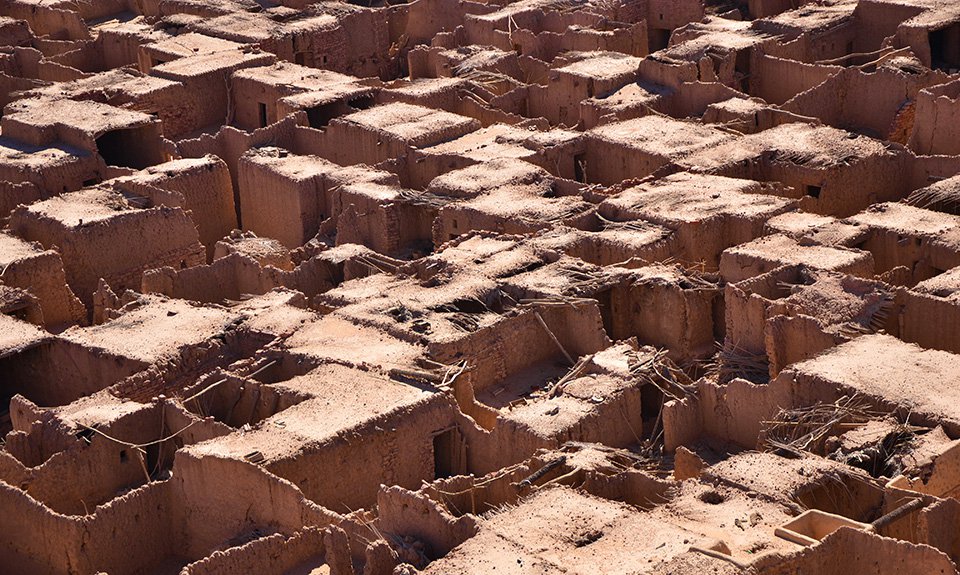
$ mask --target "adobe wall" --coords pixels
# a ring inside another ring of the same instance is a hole
[[[918,545],[870,534],[850,527],[843,527],[826,537],[820,544],[802,549],[778,562],[762,563],[757,569],[758,575],[801,575],[807,573],[816,573],[824,575],[844,575],[850,573],[869,573],[877,575],[924,574],[939,573],[952,575],[958,573],[947,555],[927,545]]]
[[[234,575],[240,573],[287,573],[315,558],[311,565],[322,562],[325,552],[323,531],[313,527],[307,527],[289,536],[279,533],[256,539],[245,544],[212,554],[188,565],[181,570],[180,575]]]
[[[296,179],[272,170],[270,165],[241,157],[238,166],[238,186],[241,210],[247,209],[243,229],[251,230],[262,236],[276,239],[290,249],[299,247],[316,234],[322,221],[328,212],[324,195],[324,174],[313,169],[307,170]],[[309,162],[312,157],[306,156],[303,161]]]
[[[0,548],[5,558],[5,567],[26,575],[39,574],[45,575],[52,572],[67,573],[72,563],[77,558],[71,556],[71,547],[73,542],[79,539],[81,528],[79,521],[56,514],[22,491],[0,480],[0,500],[5,511],[5,528],[0,534]]]
[[[854,10],[854,18],[857,24],[856,52],[866,52],[877,49],[886,43],[888,38],[896,35],[898,29],[903,22],[921,14],[925,9],[920,3],[906,2],[891,2],[887,0],[860,0]]]
[[[774,416],[781,407],[788,408],[794,405],[792,392],[788,384],[778,379],[768,385],[757,385],[742,379],[735,379],[721,386],[703,379],[698,382],[699,397],[687,397],[680,401],[674,400],[666,402],[663,412],[664,450],[673,452],[678,446],[692,444],[702,437],[710,437],[734,443],[746,449],[756,449],[763,427],[762,423]]]
[[[574,241],[563,246],[563,251],[568,255],[599,266],[621,265],[628,267],[632,265],[629,261],[633,258],[637,258],[634,262],[638,261],[647,262],[660,262],[667,261],[678,251],[675,235],[668,235],[664,238],[641,245],[632,242],[622,241],[622,237],[616,236],[612,237],[602,232],[578,235]],[[615,340],[620,338],[611,334]]]
[[[461,515],[456,517],[452,515],[442,506],[422,493],[412,491],[396,486],[384,486],[377,495],[378,528],[387,533],[413,537],[427,544],[430,556],[437,557],[442,556],[477,533],[478,527],[476,519],[463,514],[469,512],[479,515],[486,507],[471,510],[466,504],[461,510]],[[457,482],[440,482],[442,487],[426,487],[428,492],[440,489],[456,492],[463,488],[472,489],[470,485],[460,486]],[[462,495],[454,499],[461,502],[470,497]],[[477,497],[483,497],[484,488],[480,488],[481,494]],[[443,499],[447,501],[447,495],[442,495]]]
[[[516,372],[544,360],[564,357],[537,319],[532,308],[513,317],[505,318],[489,327],[482,328],[458,340],[449,343],[431,342],[428,346],[430,357],[436,361],[453,365],[460,356],[471,356],[473,367],[466,375],[472,383],[475,391],[479,393]],[[596,303],[592,302],[574,306],[535,308],[569,354],[574,358],[598,351],[608,346],[610,342],[603,328],[602,319]]]
[[[78,445],[79,439],[71,434],[63,421],[54,417],[52,412],[43,409],[17,393],[10,400],[10,417],[13,430],[7,435],[3,453],[16,459],[14,467],[4,466],[4,476],[9,483],[16,484],[11,480],[16,476],[26,477],[26,468],[39,466],[53,455]]]
[[[184,209],[189,210],[197,228],[200,242],[206,247],[207,261],[211,261],[216,242],[228,235],[230,231],[237,227],[237,213],[234,202],[234,192],[229,170],[225,162],[218,157],[211,155],[204,155],[199,161],[179,160],[158,165],[148,170],[150,175],[143,178],[152,186],[181,194],[185,200]],[[121,188],[130,183],[135,190],[136,178],[121,184]]]
[[[486,230],[509,235],[526,235],[551,227],[551,222],[547,219],[540,220],[524,217],[520,214],[514,216],[491,213],[483,208],[482,204],[476,207],[469,202],[452,202],[440,208],[436,219],[433,223],[431,234],[435,248],[458,236],[474,230]],[[520,197],[514,199],[515,205],[522,208],[522,202],[527,199]],[[480,197],[481,201],[486,198]]]
[[[55,454],[38,466],[26,469],[20,487],[52,510],[65,515],[85,515],[128,491],[147,483],[144,468],[152,474],[169,468],[176,445],[172,441],[151,448],[143,458],[135,449],[111,440],[97,433],[89,432],[89,444],[82,440]],[[177,432],[177,444],[184,445],[226,433],[222,426],[190,417],[171,405],[154,404],[130,413],[98,430],[127,443],[146,444]],[[12,483],[12,477],[3,475],[2,479]],[[43,442],[45,435],[40,435],[38,440]],[[39,441],[30,435],[28,439]]]
[[[777,181],[796,190],[803,195],[799,198],[799,208],[804,211],[837,217],[849,217],[874,203],[901,200],[912,191],[914,158],[912,154],[900,147],[891,146],[884,154],[861,157],[858,161],[821,166],[811,166],[791,161],[778,161],[774,158],[764,157],[762,180],[767,181]],[[817,198],[806,192],[809,186],[820,187]]]
[[[376,500],[380,485],[397,485],[411,489],[417,488],[423,480],[432,480],[434,475],[433,435],[454,425],[456,407],[450,399],[443,395],[436,394],[426,399],[370,419],[361,425],[319,444],[305,446],[303,450],[290,457],[270,462],[267,467],[271,472],[296,484],[308,499],[326,507],[352,510],[371,507]],[[350,461],[350,466],[344,465],[330,463]]]
[[[233,182],[233,189],[239,193],[239,165],[241,156],[251,148],[268,145],[294,149],[293,140],[294,129],[297,124],[306,124],[305,113],[295,113],[270,126],[248,133],[229,126],[224,126],[214,135],[204,134],[195,139],[178,141],[177,150],[183,157],[198,158],[209,154],[217,156],[225,162],[229,169]],[[243,202],[235,195],[235,201],[240,204],[240,224],[243,225]]]
[[[960,266],[960,253],[947,242],[941,242],[938,236],[919,233],[904,232],[895,228],[886,228],[874,227],[857,247],[872,252],[875,262],[875,271],[879,274],[900,267],[905,268],[904,275],[900,278],[901,282],[911,287],[917,283],[935,276],[954,267]]]
[[[643,80],[650,83],[676,89],[682,84],[696,82],[701,80],[701,71],[696,63],[663,58],[654,53],[641,61],[639,67],[639,77]]]
[[[907,342],[915,343],[927,349],[938,349],[960,354],[960,306],[954,301],[911,290],[903,290],[903,304],[900,322],[900,338]]]
[[[799,315],[794,317],[782,316],[773,317],[767,324],[766,333],[770,377],[775,377],[783,369],[791,364],[812,358],[824,351],[848,340],[845,336],[825,330],[820,321],[809,316]]]
[[[381,254],[397,256],[410,247],[416,245],[429,245],[436,209],[409,203],[400,198],[387,202],[372,197],[363,192],[362,187],[355,190],[348,186],[343,186],[338,191],[343,208],[337,220],[337,245],[353,243],[366,246]]]
[[[241,68],[271,65],[276,59],[272,54],[260,53],[243,58],[240,63],[208,69],[201,74],[193,75],[177,71],[169,72],[161,65],[153,68],[150,75],[181,83],[188,92],[202,96],[202,98],[191,98],[192,107],[182,110],[191,114],[188,122],[182,115],[178,120],[184,127],[185,133],[188,126],[193,127],[190,131],[203,129],[211,126],[230,125],[233,118],[230,93],[231,88],[230,77],[233,72]]]
[[[242,294],[255,294],[264,293],[274,286],[261,280],[262,268],[254,259],[240,254],[232,254],[215,260],[209,265],[201,265],[179,270],[170,266],[146,271],[143,275],[140,291],[144,293],[159,293],[171,297],[209,303],[217,303],[227,299],[240,302]]]
[[[178,555],[182,544],[176,536],[174,519],[177,503],[173,498],[173,487],[169,481],[154,482],[119,498],[100,508],[95,515],[82,518],[82,528],[86,536],[76,540],[80,547],[80,559],[76,570],[80,572],[94,572],[99,570],[118,575],[137,573],[148,567],[160,564],[168,557]]]
[[[846,68],[815,87],[801,93],[784,103],[783,109],[805,116],[814,116],[827,124],[844,129],[862,131],[883,139],[890,139],[896,127],[895,120],[905,105],[914,100],[923,88],[943,82],[947,78],[944,74],[933,72],[918,75],[904,73],[888,67],[882,67],[873,72],[865,72],[857,68]]]
[[[587,133],[586,140],[586,152],[584,156],[585,168],[585,182],[590,183],[597,183],[609,186],[617,184],[626,179],[647,177],[669,162],[665,157],[630,148],[620,142],[594,137]]]
[[[692,0],[646,0],[646,19],[649,27],[672,30],[691,22],[699,22],[705,15],[704,8],[700,1]]]
[[[177,453],[171,485],[172,496],[182,503],[179,512],[173,519],[182,556],[200,558],[221,547],[230,539],[258,527],[266,527],[285,534],[292,534],[308,526],[323,527],[339,519],[339,515],[325,509],[306,499],[300,489],[288,481],[278,477],[255,464],[205,453],[200,457],[189,450],[182,450]],[[245,495],[241,498],[237,497],[238,492]]]
[[[671,358],[680,361],[711,355],[715,352],[715,330],[714,321],[722,301],[716,301],[720,296],[720,290],[684,289],[678,285],[660,281],[637,282],[615,287],[611,291],[610,306],[611,336],[615,341],[635,336],[640,343],[668,349]]]
[[[45,247],[58,246],[63,258],[68,284],[89,309],[100,278],[104,278],[114,290],[139,289],[142,272],[146,269],[168,265],[180,268],[201,264],[206,260],[203,246],[199,243],[197,230],[193,222],[181,208],[159,208],[121,212],[114,217],[82,226],[65,229],[59,223],[40,221],[24,208],[16,210],[11,217],[10,225],[13,231],[25,239],[41,242]],[[136,251],[130,250],[129,246],[138,246]]]
[[[36,5],[31,3],[6,0],[2,7],[6,16],[27,21],[36,35],[47,35],[52,38],[61,40],[72,39],[87,39],[91,37],[84,19],[78,11],[57,8],[51,5]]]
[[[0,179],[6,183],[0,186],[0,191],[8,192],[12,191],[17,194],[34,194],[29,187],[15,187],[19,184],[33,184],[41,200],[60,194],[79,190],[90,182],[103,180],[107,169],[101,158],[95,154],[70,148],[64,149],[69,155],[47,164],[38,170],[29,165],[10,162],[0,163]],[[0,204],[14,208],[15,197],[4,197]],[[4,211],[0,217],[6,217],[9,212]],[[30,203],[23,200],[24,204]]]
[[[148,270],[144,273],[140,291],[144,293],[159,293],[171,297],[209,303],[219,303],[225,300],[240,301],[244,294],[263,294],[282,286],[299,291],[309,298],[328,291],[346,279],[369,275],[369,268],[363,266],[363,272],[345,272],[343,267],[350,267],[350,260],[338,264],[318,256],[303,262],[292,271],[281,270],[271,266],[263,266],[249,256],[239,253],[232,253],[216,259],[209,265],[201,265],[179,270],[170,267]]]
[[[43,406],[61,406],[102,389],[146,367],[141,361],[118,357],[62,340],[56,340],[0,361],[6,376],[17,385],[20,392],[33,402]]]
[[[751,95],[759,97],[771,104],[781,105],[798,95],[826,81],[829,77],[842,71],[841,66],[816,65],[777,57],[756,50],[751,59]]]
[[[409,149],[406,143],[389,134],[385,133],[341,119],[333,119],[323,132],[316,135],[318,154],[344,166],[359,163],[373,165],[406,155]],[[461,134],[457,132],[450,132],[445,139],[453,139]]]
[[[402,19],[403,28],[409,39],[410,45],[416,45],[421,42],[428,43],[441,31],[451,31],[461,24],[466,13],[473,8],[469,3],[451,0],[416,0],[405,5],[406,13]]]
[[[505,467],[519,463],[541,449],[557,449],[565,438],[547,436],[529,427],[495,415],[491,430],[469,426],[461,426],[467,441],[467,468],[469,473],[476,475],[488,474]],[[619,420],[623,419],[622,414],[616,414]]]
[[[528,92],[527,115],[531,117],[543,117],[548,119],[552,125],[576,126],[580,121],[580,102],[584,99],[594,97],[603,97],[637,79],[637,71],[623,72],[611,78],[604,78],[585,77],[562,70],[551,71],[546,85],[532,84]]]
[[[93,573],[103,571],[120,575],[131,575],[147,567],[161,563],[176,549],[177,541],[171,534],[171,517],[170,482],[156,482],[125,495],[98,509],[96,513],[82,517],[67,517],[53,512],[22,491],[0,481],[0,503],[7,512],[8,527],[0,535],[0,546],[6,559],[5,566],[25,575],[56,573]]]
[[[920,155],[960,155],[960,131],[957,127],[960,123],[960,82],[956,81],[939,86],[929,87],[919,92],[916,99],[916,112],[908,147]]]
[[[296,88],[287,84],[269,84],[269,80],[246,77],[233,74],[230,79],[230,89],[229,93],[231,110],[233,114],[233,125],[241,130],[250,131],[261,128],[274,123],[281,119],[280,113],[278,109],[278,99],[296,92]],[[265,116],[261,119],[261,105],[265,106]],[[266,123],[260,123],[264,118]]]
[[[58,329],[68,325],[86,323],[86,311],[82,303],[68,286],[60,254],[52,250],[48,250],[30,257],[19,259],[7,264],[0,275],[0,280],[5,285],[26,289],[38,298],[43,311],[44,325],[49,329]]]

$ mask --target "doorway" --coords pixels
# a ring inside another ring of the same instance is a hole
[[[466,444],[462,435],[457,427],[452,427],[433,434],[434,475],[435,479],[467,474],[466,455]]]

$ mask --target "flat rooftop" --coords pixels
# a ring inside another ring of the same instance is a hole
[[[557,72],[588,79],[613,80],[627,76],[636,74],[642,59],[637,57],[629,56],[615,52],[589,52],[575,54],[576,61],[556,69]]]
[[[735,140],[728,140],[714,147],[704,148],[684,159],[682,163],[693,171],[704,172],[758,158],[764,154],[771,154],[771,161],[793,163],[812,169],[827,169],[854,164],[868,157],[881,157],[894,155],[882,141],[826,126],[818,126],[802,123],[788,123],[754,134],[748,134]]]
[[[556,129],[545,132],[534,131],[506,124],[495,124],[470,133],[453,140],[422,149],[421,153],[440,156],[448,154],[456,155],[480,162],[488,162],[508,158],[525,159],[535,157],[542,149],[573,143],[583,136],[578,132]]]
[[[481,520],[477,534],[443,558],[433,563],[423,572],[428,575],[458,573],[474,575],[496,573],[587,573],[603,564],[605,571],[623,573],[652,573],[660,563],[687,552],[690,546],[705,541],[702,535],[666,523],[654,522],[645,514],[626,504],[601,499],[563,486],[541,490],[523,500],[516,506]],[[625,548],[631,549],[631,553],[622,553]]]
[[[111,190],[100,188],[88,188],[80,191],[62,195],[24,207],[23,219],[35,219],[52,223],[64,228],[78,228],[86,224],[106,221],[124,214],[139,211],[120,194]]]
[[[57,144],[46,146],[34,146],[9,138],[0,137],[0,165],[6,170],[13,170],[21,174],[22,179],[28,179],[45,169],[62,168],[91,157],[89,153],[67,145]]]
[[[241,67],[270,64],[275,60],[275,56],[266,52],[238,50],[225,50],[207,54],[197,54],[180,58],[154,66],[151,70],[151,74],[173,80],[183,80],[202,76],[209,73],[222,70],[229,70]]]
[[[146,49],[180,57],[188,57],[200,54],[210,54],[222,51],[235,51],[241,49],[244,44],[195,32],[188,32],[145,45]]]
[[[391,336],[376,327],[356,323],[338,313],[333,313],[306,323],[291,337],[285,341],[285,347],[291,354],[317,358],[322,360],[347,364],[362,363],[387,367],[400,367],[413,365],[415,360],[423,354],[423,348]]]
[[[890,203],[873,204],[864,211],[849,218],[848,221],[871,228],[885,230],[911,236],[925,236],[935,238],[940,238],[946,233],[960,228],[960,216],[953,215],[915,207],[900,203]]]
[[[48,333],[34,325],[4,314],[0,314],[0,359],[12,355],[41,344],[53,337]]]
[[[945,299],[952,302],[960,303],[960,268],[954,268],[943,273],[921,282],[912,288],[913,291]]]
[[[779,377],[802,385],[827,386],[834,388],[836,393],[857,393],[884,404],[897,407],[926,420],[948,422],[954,427],[960,424],[960,356],[942,351],[925,349],[887,335],[876,334],[862,336],[828,350],[815,358],[794,364],[783,371]]]
[[[319,367],[309,373],[275,385],[311,396],[310,398],[266,419],[253,430],[238,432],[187,448],[196,456],[211,455],[241,459],[252,451],[260,451],[268,461],[292,457],[304,449],[336,438],[389,413],[429,400],[435,393],[394,381],[381,374],[372,373],[340,365],[331,364]]]
[[[42,252],[43,248],[34,243],[25,241],[17,237],[5,232],[0,232],[0,266],[5,266],[10,263],[20,259],[34,256]]]
[[[134,127],[152,123],[157,121],[148,114],[116,107],[89,100],[80,100],[37,98],[35,99],[19,100],[8,105],[3,116],[3,123],[16,122],[39,130],[48,131],[62,126],[88,134],[97,135],[114,130]]]
[[[534,188],[540,192],[527,192],[542,195],[550,190],[552,178],[544,169],[529,163],[515,159],[499,158],[486,163],[473,165],[462,169],[450,171],[433,179],[427,187],[427,191],[436,195],[454,198],[472,198],[507,187],[529,189]]]
[[[678,120],[657,116],[646,116],[639,118],[603,125],[587,132],[587,138],[593,138],[606,142],[620,145],[629,150],[635,150],[656,156],[670,158],[681,157],[702,150],[716,147],[726,143],[734,145],[738,138],[726,132],[694,122]]]
[[[745,219],[760,217],[768,218],[791,209],[793,200],[763,194],[764,188],[756,182],[717,176],[706,176],[681,173],[668,176],[651,183],[630,188],[603,202],[599,209],[607,218],[621,221],[629,219],[646,219],[672,228],[682,224],[706,220],[713,217],[725,217]]]
[[[479,128],[479,123],[474,119],[444,111],[399,102],[374,107],[345,116],[335,121],[359,125],[368,130],[384,133],[396,139],[418,147],[423,147],[439,143],[449,138],[446,134],[453,133],[459,136]]]
[[[196,305],[184,300],[170,299],[157,296],[143,296],[146,300],[142,305],[121,315],[117,318],[96,326],[71,328],[61,334],[60,338],[89,349],[101,350],[112,355],[134,359],[150,364],[167,357],[186,347],[198,344],[220,333],[239,316],[221,308]]]
[[[357,82],[357,78],[336,72],[303,66],[282,61],[278,61],[272,65],[241,69],[234,73],[233,77],[262,83],[270,85],[281,85],[285,87],[311,91],[324,91],[336,85]]]

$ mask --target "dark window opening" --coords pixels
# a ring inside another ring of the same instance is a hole
[[[667,29],[658,29],[654,28],[649,31],[648,42],[648,51],[652,53],[668,48],[671,31]]]
[[[438,433],[433,436],[434,473],[436,479],[466,474],[466,447],[460,431],[456,427]]]
[[[306,65],[306,52],[297,52],[294,56],[294,60],[295,64],[300,65]]]
[[[574,180],[581,183],[586,183],[586,161],[585,154],[574,155]]]
[[[107,165],[137,169],[144,169],[160,160],[156,144],[143,129],[133,128],[110,131],[98,137],[95,142],[98,152]]]
[[[960,25],[953,25],[939,30],[931,31],[929,35],[929,39],[931,58],[931,67],[937,69],[948,71],[960,68]]]
[[[737,53],[735,61],[735,70],[738,80],[738,89],[745,94],[749,94],[750,88],[750,75],[751,65],[750,52],[747,50],[742,50]]]
[[[815,198],[819,198],[822,190],[822,186],[808,185],[806,187],[806,195]]]
[[[264,103],[258,103],[259,119],[259,126],[264,127],[268,125],[267,116],[267,105]]]
[[[328,63],[328,56],[326,55],[322,55],[321,58],[321,63],[325,65],[326,64]]]
[[[119,459],[120,463],[126,463],[128,460],[128,455],[126,450],[121,450],[119,453]]]
[[[596,298],[601,316],[603,327],[609,337],[614,337],[613,303],[613,289],[608,289],[596,294]]]
[[[641,414],[643,422],[643,432],[645,436],[653,435],[655,427],[659,425],[659,421],[665,397],[663,393],[654,385],[647,384],[640,387],[641,397]]]
[[[359,110],[363,110],[368,109],[372,107],[374,103],[374,98],[368,95],[366,96],[362,96],[352,99],[347,102],[350,107]]]
[[[337,106],[334,104],[328,104],[306,109],[309,124],[311,128],[320,129],[324,128],[337,114]]]
[[[491,310],[487,304],[479,299],[475,298],[459,298],[449,303],[437,305],[430,308],[433,311],[444,313],[455,313],[480,314]]]

